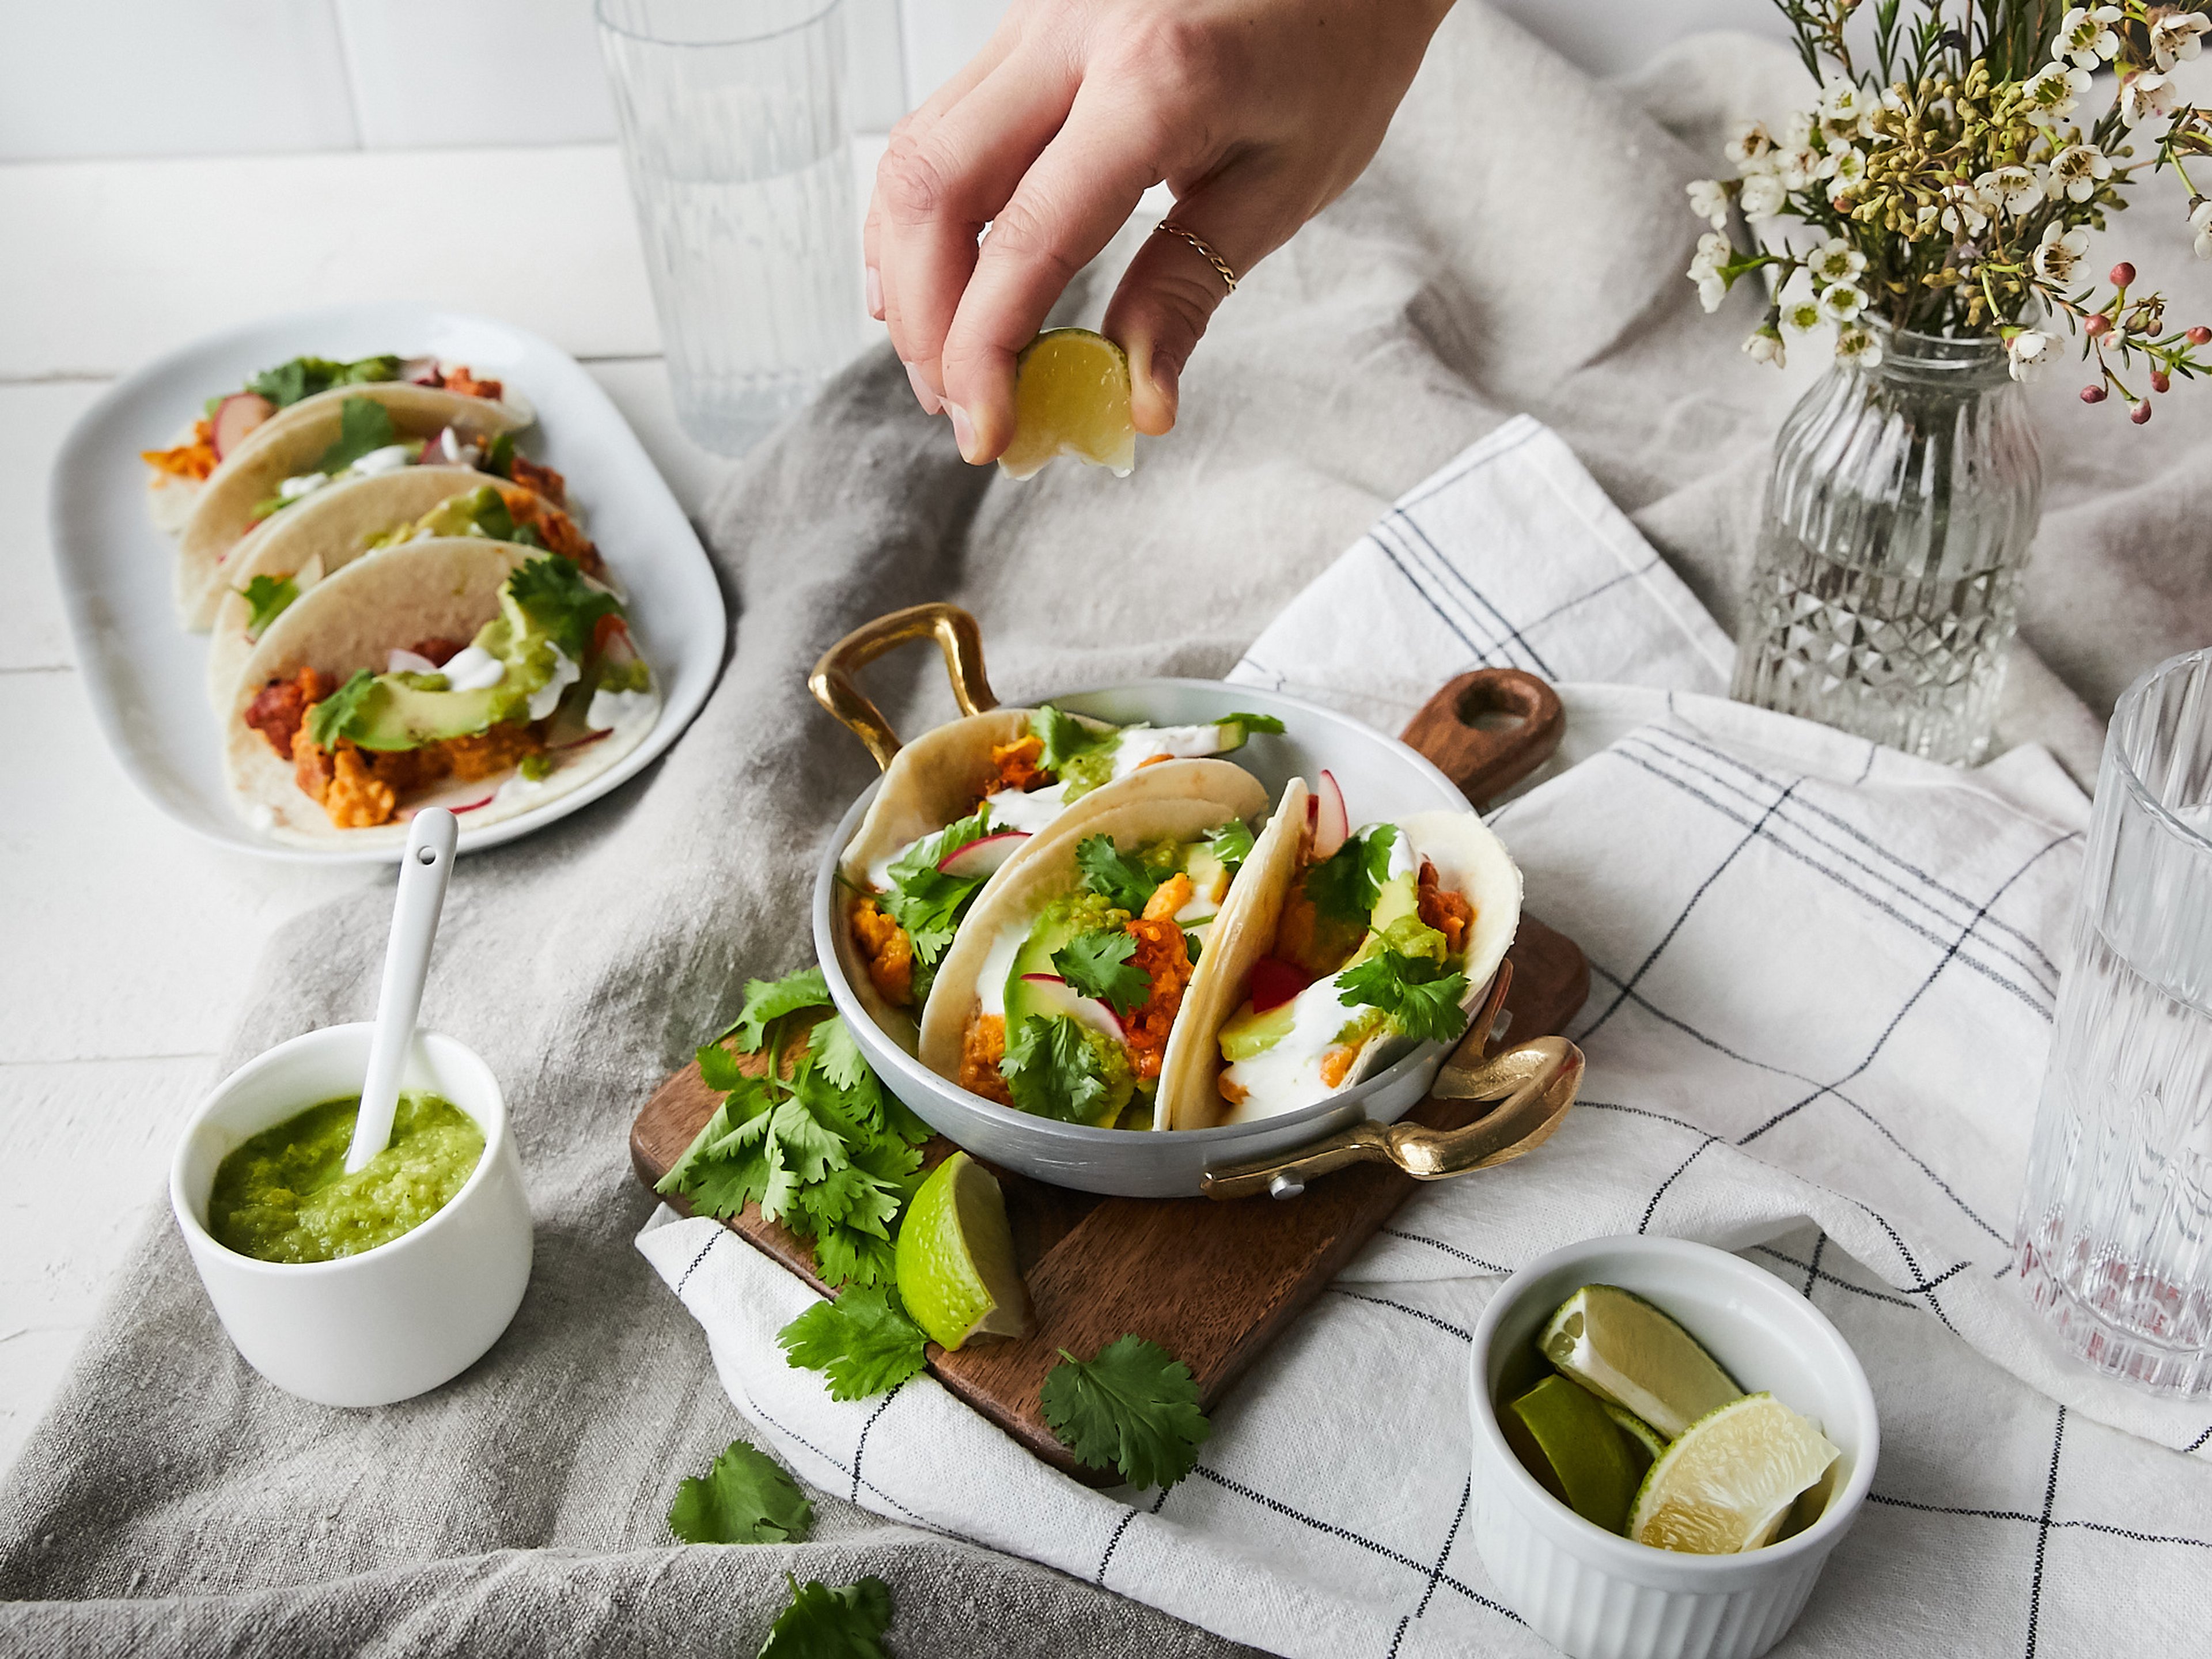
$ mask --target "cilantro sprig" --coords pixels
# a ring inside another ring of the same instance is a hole
[[[347,398],[340,404],[340,430],[337,441],[323,454],[317,465],[319,471],[334,476],[343,471],[365,455],[398,441],[397,429],[389,410],[381,404],[368,398]]]
[[[1074,716],[1046,703],[1031,713],[1029,732],[1041,740],[1040,768],[1058,775],[1078,758],[1118,744],[1121,733],[1118,728],[1095,730]]]
[[[890,888],[877,897],[878,905],[908,933],[914,951],[913,998],[917,1007],[926,1000],[937,964],[950,947],[959,924],[987,878],[950,876],[936,867],[945,857],[989,833],[989,814],[987,807],[919,842],[889,866]]]
[[[311,741],[318,747],[329,750],[347,732],[374,690],[375,677],[367,669],[357,671],[337,690],[313,706],[309,712],[307,725]]]
[[[1446,971],[1443,964],[1422,956],[1408,956],[1386,947],[1340,975],[1337,982],[1344,1003],[1379,1008],[1392,1018],[1401,1033],[1420,1041],[1456,1041],[1466,1027],[1468,1015],[1461,1004],[1468,983],[1463,972]]]
[[[890,1228],[919,1182],[920,1144],[929,1129],[880,1085],[840,1017],[821,1018],[800,1030],[801,1020],[830,1000],[817,969],[773,981],[753,981],[735,1031],[767,1056],[763,1068],[749,1072],[719,1039],[697,1051],[702,1080],[725,1098],[657,1188],[663,1195],[684,1197],[695,1212],[726,1219],[757,1202],[763,1215],[812,1240],[818,1275],[829,1285],[887,1283],[893,1275]]]
[[[1110,1344],[1087,1363],[1061,1348],[1062,1361],[1045,1378],[1039,1398],[1048,1423],[1079,1460],[1094,1468],[1116,1468],[1131,1486],[1170,1487],[1194,1468],[1198,1447],[1210,1436],[1210,1425],[1199,1407],[1197,1386],[1189,1369],[1152,1342],[1131,1334]]]
[[[306,356],[295,358],[253,376],[244,389],[258,394],[281,409],[337,386],[392,380],[397,377],[402,361],[394,355],[380,355],[349,362]]]
[[[592,586],[572,561],[550,556],[530,560],[510,574],[504,587],[515,604],[572,661],[581,663],[589,649],[596,626],[602,617],[623,614],[621,604],[611,593]]]
[[[895,1287],[884,1285],[848,1287],[834,1300],[814,1304],[780,1331],[776,1340],[793,1367],[823,1372],[832,1400],[854,1401],[884,1393],[921,1371],[925,1363],[925,1334],[907,1313]]]
[[[741,1438],[732,1442],[703,1476],[686,1477],[679,1483],[667,1516],[672,1534],[684,1543],[751,1544],[804,1541],[814,1518],[811,1504],[782,1467]]]
[[[1097,834],[1081,839],[1075,854],[1081,886],[1133,915],[1140,915],[1160,883],[1138,858],[1119,851],[1110,836]]]
[[[803,1586],[791,1574],[786,1574],[793,1600],[775,1622],[757,1659],[890,1659],[880,1639],[892,1616],[892,1601],[888,1586],[873,1576],[864,1577],[853,1585],[832,1589],[811,1579]]]
[[[1395,825],[1380,823],[1358,836],[1349,837],[1331,858],[1310,867],[1306,875],[1306,892],[1321,915],[1340,921],[1366,924],[1379,896],[1381,886],[1388,878],[1390,857],[1398,833]]]
[[[1233,873],[1249,858],[1255,843],[1255,836],[1249,826],[1242,819],[1232,819],[1215,832],[1209,841],[1208,847],[1215,859]]]
[[[1125,1059],[1121,1060],[1119,1075],[1108,1051],[1117,1056],[1121,1052],[1066,1016],[1030,1016],[1022,1019],[1010,1030],[1000,1068],[1018,1109],[1035,1115],[1073,1123],[1096,1123],[1117,1086],[1131,1082]]]
[[[1151,977],[1130,962],[1138,941],[1123,931],[1094,930],[1079,933],[1052,956],[1052,962],[1067,984],[1081,994],[1106,1001],[1118,1015],[1126,1018],[1151,996]]]
[[[250,613],[246,629],[249,638],[256,640],[276,617],[298,597],[299,588],[292,576],[276,577],[265,574],[253,575],[243,587],[235,590],[246,600]]]

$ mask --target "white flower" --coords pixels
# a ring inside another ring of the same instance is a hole
[[[1754,167],[1771,154],[1774,147],[1772,140],[1762,124],[1755,121],[1739,126],[1724,148],[1725,157],[1741,170]]]
[[[1863,291],[1850,283],[1839,283],[1830,285],[1820,292],[1818,303],[1822,314],[1835,322],[1846,325],[1855,322],[1865,304],[1867,297]]]
[[[1702,282],[1705,277],[1715,274],[1733,258],[1734,248],[1728,237],[1720,232],[1709,231],[1699,237],[1697,250],[1687,273],[1691,280]]]
[[[1993,206],[1969,185],[1954,184],[1946,187],[1940,219],[1942,228],[1965,238],[1978,236],[1986,228]]]
[[[2193,251],[2199,259],[2212,259],[2212,198],[2198,198],[2193,204],[2189,221],[2190,228],[2194,233]]]
[[[1839,362],[1869,369],[1879,365],[1883,355],[1879,343],[1869,331],[1861,327],[1844,327],[1838,331],[1834,348],[1836,358]]]
[[[1828,240],[1807,259],[1807,267],[1814,282],[1822,286],[1849,282],[1866,268],[1866,256],[1844,239],[1838,237]]]
[[[1785,365],[1785,350],[1784,343],[1778,334],[1770,328],[1764,328],[1747,337],[1741,349],[1757,362],[1772,364],[1778,368]]]
[[[1818,174],[1822,157],[1808,146],[1778,149],[1772,157],[1772,173],[1790,191],[1806,189]]]
[[[2123,123],[2130,130],[2149,120],[2170,115],[2175,105],[2178,91],[2166,74],[2148,71],[2132,76],[2121,90],[2120,109]]]
[[[2054,200],[2063,196],[2075,202],[2087,202],[2095,192],[2097,184],[2111,177],[2112,168],[2110,158],[2101,150],[2088,144],[2075,143],[2058,152],[2051,160],[2047,173],[2046,188]]]
[[[2038,276],[2060,287],[2070,283],[2088,245],[2087,232],[2079,228],[2069,230],[2055,222],[2046,226],[2040,242],[2033,253],[2033,266]]]
[[[1725,186],[1715,180],[1702,179],[1691,182],[1686,187],[1692,211],[1709,222],[1716,231],[1724,229],[1727,224],[1729,196]]]
[[[1818,115],[1821,130],[1830,139],[1844,143],[1856,137],[1870,136],[1873,129],[1873,112],[1878,106],[1878,98],[1851,81],[1832,77],[1823,87]]]
[[[1727,290],[1726,282],[1717,273],[1709,272],[1694,279],[1698,285],[1699,300],[1704,311],[1709,314],[1717,312],[1723,301]]]
[[[1827,320],[1816,297],[1808,293],[1801,293],[1794,296],[1783,298],[1779,304],[1779,320],[1783,326],[1796,335],[1807,334],[1821,326]]]
[[[2089,71],[2056,60],[2023,85],[2022,98],[2028,109],[2030,119],[2045,125],[2071,112],[2093,83]]]
[[[2121,41],[2111,25],[2121,20],[2121,9],[2110,5],[2100,5],[2092,8],[2075,7],[2063,16],[2052,50],[2060,58],[2070,57],[2075,64],[2085,70],[2093,70],[2117,57]]]
[[[1781,180],[1771,173],[1759,173],[1742,180],[1739,201],[1745,217],[1751,220],[1771,219],[1782,210],[1788,193]]]
[[[1996,209],[2017,216],[2042,204],[2045,188],[2030,168],[2013,164],[1982,174],[1975,180],[1976,190]]]
[[[1866,160],[1864,154],[1855,148],[1840,146],[1830,149],[1820,160],[1817,171],[1817,176],[1832,180],[1835,193],[1849,189],[1863,180],[1865,175]]]
[[[1814,124],[1814,117],[1812,112],[1798,112],[1790,116],[1784,125],[1784,132],[1778,147],[1786,150],[1801,150],[1808,148]]]
[[[2194,59],[2198,56],[2203,37],[2212,29],[2212,21],[2199,14],[2170,13],[2152,22],[2149,31],[2149,42],[2156,68],[2161,71],[2170,70],[2177,62]]]
[[[2006,341],[2009,374],[2015,381],[2026,382],[2057,357],[2059,343],[2056,336],[2039,330],[2024,329],[2012,334]]]

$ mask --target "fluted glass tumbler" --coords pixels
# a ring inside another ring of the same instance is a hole
[[[597,0],[601,40],[679,422],[698,443],[721,454],[741,453],[848,361],[861,344],[860,258],[849,144],[842,17],[839,0]]]
[[[2139,680],[2119,699],[2104,751],[2071,957],[2062,978],[2052,1047],[2034,1133],[2015,1249],[2023,1286],[2074,1352],[2097,1367],[2171,1395],[2212,1394],[2212,648],[2172,659]]]

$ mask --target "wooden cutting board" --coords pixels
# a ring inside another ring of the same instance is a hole
[[[1062,1347],[1085,1358],[1127,1333],[1151,1339],[1190,1368],[1207,1411],[1401,1204],[1419,1183],[1389,1165],[1365,1163],[1326,1176],[1292,1200],[1133,1200],[1076,1193],[998,1170],[1036,1323],[1029,1337],[945,1352],[931,1345],[927,1364],[943,1384],[1039,1457],[1094,1485],[1112,1486],[1120,1475],[1079,1465],[1042,1419],[1038,1390]],[[1517,671],[1482,670],[1452,682],[1409,724],[1405,735],[1480,804],[1538,765],[1557,744],[1562,715],[1549,687]],[[1514,967],[1501,1040],[1510,1043],[1561,1031],[1588,996],[1589,967],[1573,941],[1524,914],[1509,957]],[[652,1186],[673,1165],[720,1103],[691,1063],[668,1078],[641,1110],[629,1137],[638,1177]],[[823,1293],[808,1243],[750,1206],[724,1224]],[[1408,1115],[1446,1129],[1476,1121],[1490,1105],[1429,1098]],[[922,1148],[932,1167],[955,1149],[940,1136]],[[1510,1167],[1459,1178],[1510,1181]],[[1483,715],[1517,716],[1518,725],[1492,728]]]

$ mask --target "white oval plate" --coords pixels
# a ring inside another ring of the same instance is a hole
[[[345,306],[252,324],[184,347],[122,379],[76,422],[60,450],[51,480],[48,512],[59,583],[87,691],[110,746],[135,786],[169,817],[204,838],[262,856],[309,863],[396,863],[403,845],[326,849],[280,844],[248,826],[234,810],[222,773],[220,727],[205,694],[207,637],[179,627],[170,595],[173,545],[148,519],[143,449],[167,447],[198,414],[204,399],[295,356],[434,355],[507,381],[534,405],[539,425],[523,439],[526,452],[565,474],[573,506],[626,591],[632,632],[664,689],[662,714],[646,741],[605,773],[542,807],[474,832],[463,822],[459,851],[494,847],[544,826],[616,788],[667,749],[702,704],[720,671],[727,630],[725,604],[710,562],[681,507],[605,392],[574,359],[539,337],[498,321],[408,303]]]

